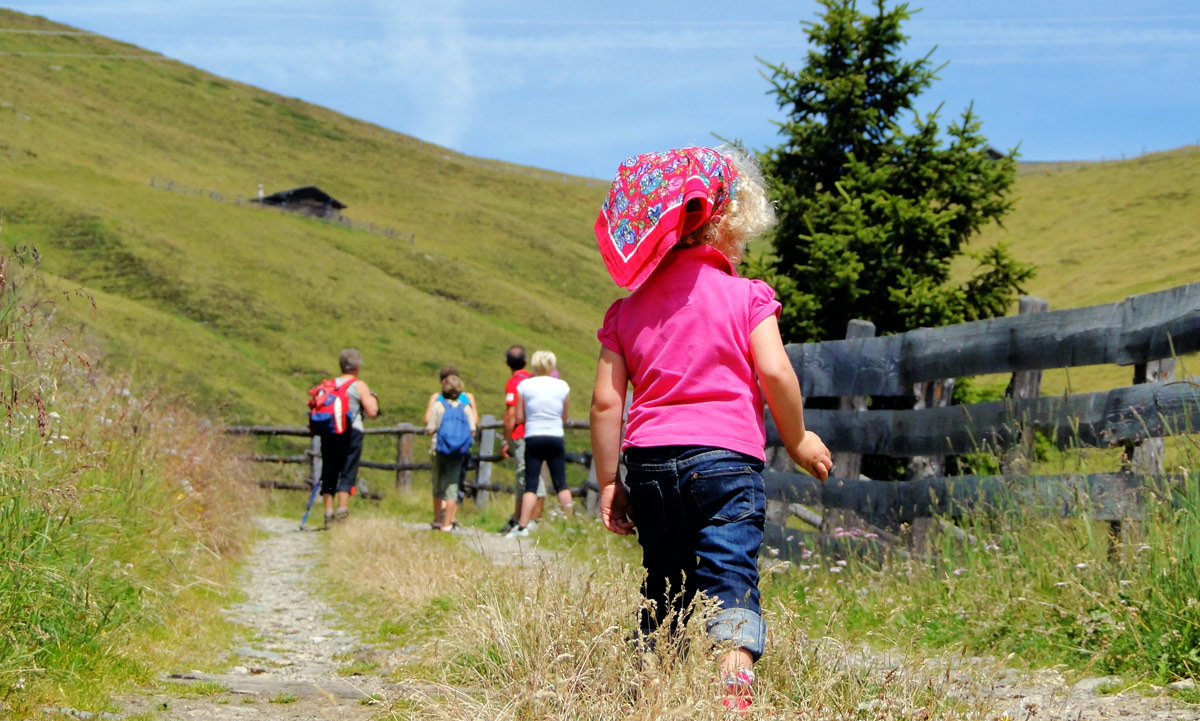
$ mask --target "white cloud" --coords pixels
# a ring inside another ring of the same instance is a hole
[[[362,64],[386,86],[391,85],[399,89],[408,99],[414,119],[401,124],[422,139],[459,149],[468,135],[472,121],[478,115],[476,83],[477,74],[468,45],[470,38],[463,22],[456,19],[460,3],[456,1],[440,3],[439,13],[447,17],[436,23],[419,23],[412,21],[418,10],[418,3],[380,0],[371,4],[379,18],[381,41],[363,46],[365,53]],[[390,123],[395,127],[402,123]]]

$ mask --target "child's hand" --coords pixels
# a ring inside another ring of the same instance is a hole
[[[806,431],[803,439],[796,449],[789,449],[792,459],[805,470],[821,481],[825,481],[833,466],[830,452],[817,434],[811,431]]]
[[[605,486],[600,490],[599,509],[601,519],[607,530],[619,535],[628,535],[633,533],[634,525],[628,495],[624,486],[619,480]]]

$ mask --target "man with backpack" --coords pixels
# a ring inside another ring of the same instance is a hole
[[[355,348],[347,348],[339,356],[340,376],[322,382],[310,390],[310,430],[321,438],[321,493],[324,504],[325,527],[348,516],[348,505],[351,492],[357,481],[357,472],[362,450],[364,430],[363,416],[373,418],[378,415],[378,400],[365,382],[357,378],[362,364],[362,356]]]
[[[430,410],[426,427],[427,433],[433,434],[432,450],[435,456],[433,466],[433,502],[434,516],[432,527],[445,532],[454,531],[458,501],[458,488],[462,472],[469,456],[478,422],[474,409],[468,399],[463,381],[456,375],[448,375],[442,381],[442,392]]]

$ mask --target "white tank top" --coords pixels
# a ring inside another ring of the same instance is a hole
[[[525,415],[525,436],[547,436],[560,437],[564,436],[562,420],[563,406],[569,392],[569,386],[565,381],[549,376],[535,376],[524,380],[517,387],[518,392],[524,401]]]

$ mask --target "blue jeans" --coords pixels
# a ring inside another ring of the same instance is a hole
[[[705,628],[713,642],[733,642],[757,659],[764,651],[765,625],[761,617],[757,555],[763,539],[765,496],[761,474],[763,461],[726,449],[696,446],[671,446],[647,448],[628,448],[624,455],[627,471],[626,480],[646,573],[642,593],[652,603],[641,609],[639,623],[643,635],[649,634],[668,620],[674,633],[686,620],[688,609],[698,590],[720,602],[720,610]]]

